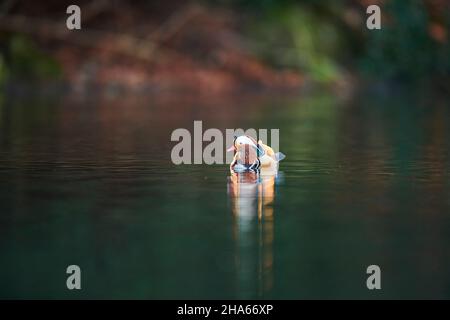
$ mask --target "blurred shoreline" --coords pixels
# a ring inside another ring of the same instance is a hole
[[[137,1],[132,4],[120,0],[80,1],[82,12],[82,30],[69,31],[65,26],[66,8],[69,2],[52,0],[41,4],[17,0],[9,0],[0,7],[0,84],[9,92],[27,92],[35,90],[69,92],[82,95],[100,93],[106,95],[136,94],[153,95],[177,94],[183,96],[194,95],[200,97],[251,94],[297,95],[317,88],[335,91],[340,95],[346,96],[369,85],[395,88],[410,84],[422,86],[430,82],[439,89],[448,90],[450,59],[447,27],[450,19],[444,12],[448,5],[445,1],[415,1],[407,8],[396,1],[375,1],[383,8],[383,30],[369,32],[365,27],[365,1],[346,1],[338,5],[328,1],[319,4],[306,1],[257,2],[236,0],[226,4],[221,1],[170,1],[165,3]]]

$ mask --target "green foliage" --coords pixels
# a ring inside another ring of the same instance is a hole
[[[8,71],[6,63],[4,60],[4,59],[0,52],[0,85],[2,85],[6,80],[8,75]]]
[[[438,75],[449,75],[450,69],[450,56],[449,45],[440,43],[430,36],[429,27],[431,23],[429,15],[423,1],[410,1],[407,6],[403,1],[388,1],[383,9],[384,19],[381,30],[368,32],[365,54],[361,58],[361,68],[365,74],[372,75],[383,78],[398,78],[411,80]],[[448,31],[448,12],[446,20]]]
[[[326,0],[322,1],[306,0],[301,1],[285,0],[232,0],[233,5],[256,17],[251,24],[249,35],[259,41],[256,52],[274,65],[298,69],[315,80],[325,82],[339,78],[341,66],[345,65],[355,71],[370,78],[392,79],[413,81],[433,78],[450,77],[450,46],[449,42],[450,11],[434,12],[426,0],[414,0],[410,1],[394,0],[384,2],[381,6],[382,30],[367,30],[365,24],[365,6],[358,2]],[[446,40],[438,41],[431,36],[430,28],[436,21],[445,29]],[[350,12],[359,13],[362,20],[360,27],[350,27],[346,25],[346,14]]]
[[[57,78],[60,74],[60,68],[56,62],[46,54],[37,49],[33,42],[24,36],[18,35],[11,35],[6,38],[6,45],[4,50],[0,54],[0,82],[11,78],[18,79],[22,78],[40,80],[40,79]]]
[[[10,48],[12,60],[12,69],[16,75],[31,75],[39,78],[54,77],[58,75],[59,71],[58,65],[53,60],[43,53],[36,49],[32,42],[26,38],[17,36],[12,38],[10,45]]]
[[[425,0],[404,1],[400,0],[384,1],[382,7],[382,30],[367,30],[365,26],[365,8],[360,1],[271,0],[198,0],[207,5],[229,5],[236,14],[245,12],[242,26],[250,49],[265,61],[275,67],[298,70],[313,80],[326,83],[338,79],[344,66],[362,74],[383,79],[406,79],[410,80],[449,77],[450,73],[450,41],[449,37],[450,11],[434,12],[432,16]],[[60,68],[50,55],[40,51],[29,38],[16,34],[0,34],[0,84],[10,79],[39,79],[57,78],[60,74]],[[437,21],[444,30],[446,39],[440,41],[431,37],[430,26]],[[356,14],[361,18],[360,27],[348,24],[348,13]]]
[[[292,5],[294,6],[280,6],[269,11],[264,15],[255,19],[249,28],[249,35],[257,40],[257,53],[275,66],[292,68],[300,70],[318,82],[327,82],[335,80],[339,74],[339,67],[335,57],[341,45],[341,36],[334,25],[321,18],[320,14],[306,6]]]

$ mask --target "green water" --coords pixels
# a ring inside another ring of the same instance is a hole
[[[44,97],[3,97],[0,103],[0,298],[280,298],[293,299],[318,298],[450,298],[450,184],[449,179],[450,151],[450,111],[446,97],[411,91],[403,94],[361,95],[346,99],[322,92],[297,98],[259,97],[221,99],[129,97],[118,98]],[[193,130],[193,120],[202,120],[204,128],[280,128],[280,149],[287,157],[282,164],[272,195],[259,198],[250,183],[249,191],[237,198],[231,194],[228,165],[173,165],[170,159],[172,131],[177,128]],[[80,265],[82,272],[82,291],[66,289],[66,267],[72,264]],[[366,267],[373,264],[380,265],[382,290],[369,291],[366,286]]]

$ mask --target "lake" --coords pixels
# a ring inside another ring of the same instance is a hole
[[[190,97],[114,96],[50,95],[0,96],[0,298],[64,298],[210,299],[405,298],[450,298],[450,111],[446,97],[431,93],[412,90],[394,93],[381,91],[342,97],[331,92],[312,92],[299,97],[258,95],[226,98]],[[276,177],[231,177],[228,165],[174,165],[169,155],[175,143],[170,141],[171,132],[178,128],[192,129],[194,120],[202,120],[205,128],[280,128],[280,149],[286,156]],[[68,290],[66,268],[73,264],[81,267],[82,290]],[[381,269],[381,290],[368,290],[366,268],[377,264]]]

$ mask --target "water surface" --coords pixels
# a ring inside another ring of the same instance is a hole
[[[335,298],[450,298],[450,185],[449,181],[450,109],[442,97],[421,93],[363,96],[346,99],[322,92],[295,98],[188,99],[139,97],[110,98],[52,97],[4,97],[0,102],[0,298],[6,298]],[[232,192],[244,185],[233,185],[227,165],[174,165],[170,160],[170,133],[177,128],[193,129],[193,120],[202,120],[204,128],[280,128],[280,150],[288,156],[281,164],[279,177],[253,186],[250,178],[239,195]],[[366,267],[372,264],[380,265],[382,272],[382,291],[369,291],[366,287]],[[66,290],[66,266],[76,264],[82,268],[82,291]]]

